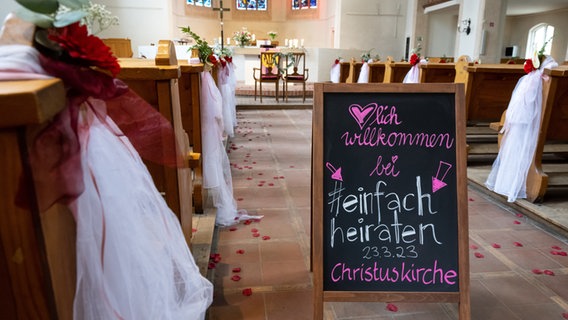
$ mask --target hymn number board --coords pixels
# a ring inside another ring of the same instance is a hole
[[[312,204],[313,258],[315,301],[315,319],[322,319],[323,301],[389,301],[457,302],[460,306],[460,319],[469,319],[469,287],[465,123],[463,84],[316,84],[314,96],[313,133],[313,200]]]

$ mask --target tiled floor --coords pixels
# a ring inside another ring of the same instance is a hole
[[[243,109],[238,112],[239,124],[234,138],[229,141],[228,149],[232,166],[234,195],[239,207],[257,215],[265,215],[262,220],[218,230],[214,252],[218,257],[209,272],[215,286],[214,302],[209,311],[209,319],[222,320],[246,319],[291,320],[312,319],[313,305],[310,265],[310,193],[311,109]],[[468,191],[469,214],[471,305],[471,318],[482,320],[525,319],[529,320],[568,319],[568,257],[561,255],[568,251],[568,240],[550,232],[532,222],[528,217],[494,200],[471,186]],[[456,304],[434,303],[395,303],[398,311],[389,311],[385,302],[364,303],[326,302],[324,308],[326,319],[458,319]]]

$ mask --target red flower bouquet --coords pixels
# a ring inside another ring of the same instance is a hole
[[[110,48],[103,43],[101,39],[93,35],[89,35],[86,26],[77,22],[64,27],[55,29],[50,29],[49,40],[56,42],[70,57],[72,62],[88,66],[93,66],[110,71],[114,77],[119,73],[120,69],[117,59],[112,53]]]

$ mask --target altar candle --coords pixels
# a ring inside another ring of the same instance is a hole
[[[304,45],[304,39],[301,39],[301,47],[305,46]]]
[[[227,45],[230,45],[230,39],[232,38],[228,37],[227,38],[227,42],[226,40]]]
[[[288,44],[289,40],[287,39],[285,39],[285,46],[288,47],[288,46],[289,42]]]
[[[254,34],[252,34],[252,40],[255,41],[256,39],[256,35]]]
[[[218,40],[219,45],[222,41],[222,39],[220,36],[218,39]]]

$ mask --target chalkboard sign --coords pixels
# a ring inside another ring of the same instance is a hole
[[[313,257],[314,283],[317,310],[319,301],[338,301],[432,301],[457,302],[466,307],[461,318],[469,318],[469,273],[467,249],[467,205],[465,123],[463,84],[315,84],[313,132]],[[321,319],[319,311],[315,311],[315,319]]]

